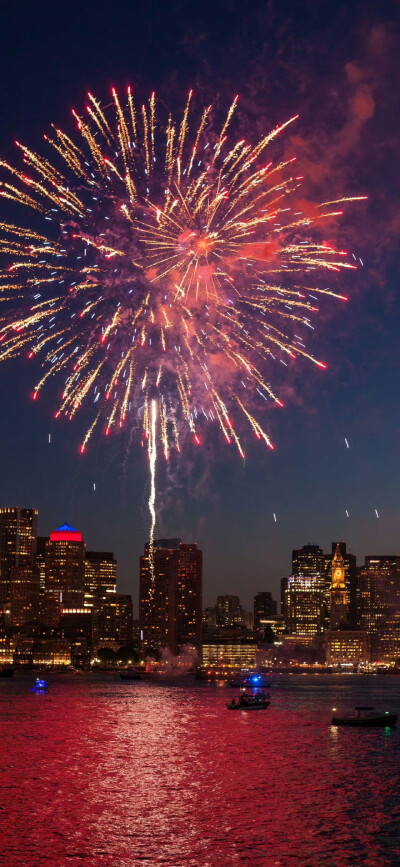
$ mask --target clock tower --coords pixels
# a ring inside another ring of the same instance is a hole
[[[330,602],[330,630],[339,629],[341,625],[347,623],[348,617],[348,603],[346,586],[345,563],[338,544],[332,560],[331,575]]]

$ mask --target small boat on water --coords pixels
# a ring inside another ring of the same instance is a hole
[[[120,678],[123,680],[137,681],[141,679],[141,677],[140,672],[134,669],[127,669],[124,671],[120,672]]]
[[[268,708],[270,701],[268,695],[262,694],[250,695],[244,692],[237,701],[234,699],[226,705],[229,710],[259,710]]]
[[[245,675],[241,677],[236,678],[230,682],[230,686],[238,688],[244,687],[255,688],[270,688],[270,683],[266,675],[262,674],[255,673],[253,674]]]
[[[31,691],[36,692],[40,692],[47,691],[48,689],[48,685],[46,681],[42,679],[38,678],[36,678],[34,686],[31,689]]]
[[[367,727],[391,727],[395,726],[397,722],[398,714],[387,711],[383,713],[375,713],[373,706],[356,706],[356,716],[332,717],[332,725],[340,726]],[[333,711],[337,710],[334,707]]]

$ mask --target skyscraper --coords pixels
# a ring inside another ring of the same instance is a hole
[[[154,582],[152,579],[149,555],[149,546],[145,545],[145,553],[140,559],[140,590],[139,611],[141,642],[144,653],[166,645],[175,655],[185,643],[194,645],[200,653],[201,647],[202,598],[202,553],[195,544],[185,544],[179,539],[164,539],[154,541]]]
[[[359,580],[360,606],[360,616],[362,628],[370,634],[378,632],[384,625],[388,617],[400,608],[400,557],[393,555],[365,556],[365,565],[360,569]]]
[[[85,607],[91,608],[94,613],[99,610],[102,604],[108,601],[116,593],[117,573],[117,565],[113,552],[105,552],[87,551],[85,557]]]
[[[325,592],[324,587],[318,577],[291,576],[286,581],[286,587],[283,592],[283,611],[285,623],[290,634],[309,636],[321,634],[324,630],[325,610]]]
[[[272,598],[272,594],[269,592],[258,592],[254,598],[254,632],[263,632],[263,624],[269,619],[277,614],[277,602]]]
[[[80,532],[67,524],[63,524],[50,534],[50,540],[46,543],[45,564],[45,586],[43,619],[47,626],[58,626],[61,614],[61,608],[84,609],[85,585],[85,569],[84,565],[85,549],[85,543]]]
[[[217,626],[229,628],[236,627],[241,628],[245,623],[245,613],[241,605],[239,597],[235,595],[221,595],[217,597],[216,610]]]
[[[38,513],[36,509],[22,509],[15,507],[0,508],[0,602],[3,606],[7,606],[11,625],[20,626],[35,619],[38,613],[39,595],[39,581],[34,565],[37,537],[37,517]]]

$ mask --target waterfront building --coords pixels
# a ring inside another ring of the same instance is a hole
[[[85,598],[85,543],[82,539],[82,534],[68,524],[63,524],[50,534],[50,538],[45,547],[45,585],[43,615],[43,622],[49,626],[58,626],[60,620],[62,607],[73,609],[83,609]]]
[[[369,662],[370,656],[370,647],[369,636],[365,631],[359,630],[343,630],[335,628],[336,629],[326,631],[325,638],[326,664],[330,666],[352,666],[364,665]]]
[[[6,619],[11,626],[19,627],[36,619],[38,615],[39,597],[39,587],[38,578],[34,565],[37,537],[37,519],[38,513],[36,509],[23,509],[16,507],[2,507],[0,511],[0,602],[6,615]]]
[[[277,602],[272,598],[272,594],[269,592],[258,592],[254,598],[254,632],[262,634],[265,629],[265,625],[270,618],[277,615]]]
[[[348,622],[348,599],[345,576],[345,563],[338,543],[332,560],[331,571],[330,600],[330,630],[336,630]]]
[[[227,636],[223,638],[219,633],[218,636],[211,637],[203,639],[202,655],[202,668],[235,669],[237,670],[255,667],[257,659],[257,643],[249,637],[233,638]]]
[[[179,539],[155,539],[153,556],[154,574],[153,580],[148,543],[145,547],[145,553],[140,559],[140,590],[139,613],[142,649],[145,653],[166,646],[175,654],[186,644],[194,645],[200,653],[201,648],[202,596],[202,553],[195,544],[185,544]]]
[[[318,576],[313,577],[299,576],[290,576],[286,581],[286,587],[284,591],[283,606],[283,614],[287,630],[290,634],[306,636],[321,634],[324,630],[325,610],[325,589]]]

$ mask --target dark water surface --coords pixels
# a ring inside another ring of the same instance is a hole
[[[229,712],[224,704],[238,691],[213,685],[171,686],[120,681],[116,676],[49,675],[49,694],[36,695],[28,691],[34,676],[23,674],[10,681],[0,680],[0,863],[12,867],[136,867],[208,867],[298,865],[305,867],[341,867],[354,864],[381,867],[400,864],[400,729],[340,730],[330,726],[331,708],[350,709],[360,702],[400,711],[400,681],[397,677],[289,676],[273,680],[270,709],[256,712]]]

